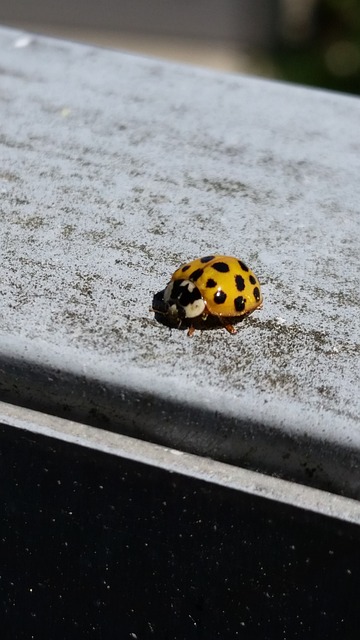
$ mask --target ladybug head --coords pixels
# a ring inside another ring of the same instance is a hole
[[[171,280],[164,291],[164,301],[168,306],[167,314],[180,319],[191,318],[195,318],[202,315],[205,309],[205,303],[199,290],[193,282],[185,279],[184,280]]]

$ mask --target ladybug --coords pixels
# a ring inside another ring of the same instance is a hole
[[[189,262],[179,267],[172,276],[164,291],[154,296],[152,310],[161,315],[171,325],[180,327],[184,325],[188,326],[188,336],[192,335],[196,328],[203,328],[206,321],[208,326],[221,325],[231,334],[237,333],[233,323],[244,318],[262,305],[262,296],[258,279],[242,260],[231,256],[215,255],[209,255]]]

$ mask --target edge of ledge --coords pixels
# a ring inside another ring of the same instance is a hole
[[[359,469],[360,463],[360,445],[355,434],[340,421],[339,429],[335,429],[339,417],[322,412],[317,413],[299,405],[283,402],[278,399],[257,399],[256,407],[245,394],[239,398],[221,397],[215,404],[211,388],[199,397],[197,389],[182,388],[179,380],[158,379],[153,369],[143,370],[112,360],[70,349],[66,352],[40,340],[25,343],[19,339],[14,344],[2,342],[0,337],[0,400],[110,432],[138,439],[281,478],[355,499],[360,497]],[[326,424],[332,424],[331,434],[327,433]],[[316,435],[323,431],[327,435],[321,439]]]
[[[0,401],[0,422],[7,426],[51,438],[59,439],[69,443],[138,462],[146,465],[155,466],[167,471],[193,477],[203,481],[254,495],[329,517],[335,518],[354,524],[360,524],[360,502],[355,500],[277,478],[210,459],[183,452],[82,424],[6,403]]]

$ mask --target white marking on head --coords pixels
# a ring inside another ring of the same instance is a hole
[[[182,287],[186,287],[191,294],[194,290],[196,286],[192,281],[188,280],[185,280],[180,283],[181,288]]]
[[[204,311],[206,306],[204,301],[201,297],[200,299],[196,300],[192,303],[185,306],[184,308],[185,312],[185,316],[188,318],[194,318],[200,316]]]
[[[194,301],[187,304],[182,304],[180,300],[183,294],[182,291],[177,290],[178,295],[175,302],[174,289],[175,285],[185,289],[191,294],[197,289],[196,285],[189,280],[185,280],[181,281],[170,281],[166,287],[163,296],[164,302],[168,304],[167,314],[173,318],[181,317],[182,318],[195,318],[202,315],[206,307],[205,301],[201,298],[195,299]],[[185,299],[187,298],[184,290]]]
[[[165,302],[169,302],[172,296],[172,294],[174,283],[173,281],[170,281],[167,285],[165,289],[163,297],[164,301]]]
[[[167,315],[174,318],[178,318],[179,316],[178,308],[177,308],[176,304],[173,304],[169,306],[167,310]]]

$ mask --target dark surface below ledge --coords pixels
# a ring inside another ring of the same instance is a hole
[[[2,426],[0,432],[2,462],[0,472],[3,500],[0,536],[1,561],[0,602],[3,638],[49,638],[62,640],[66,637],[98,638],[167,639],[251,638],[255,640],[325,638],[329,640],[358,638],[360,612],[357,601],[360,585],[360,528],[354,525],[199,480],[21,430]]]

